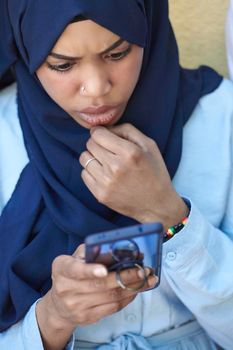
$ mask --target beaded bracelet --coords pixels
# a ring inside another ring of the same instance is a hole
[[[167,231],[164,234],[164,242],[165,242],[171,238],[176,234],[183,229],[183,227],[187,224],[188,218],[189,217],[185,217],[181,222],[176,225],[169,227]]]

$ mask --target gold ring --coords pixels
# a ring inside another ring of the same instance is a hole
[[[136,267],[141,271],[142,271],[144,276],[144,280],[142,282],[139,286],[140,287],[134,288],[128,287],[123,283],[120,275],[121,269],[119,268],[116,272],[116,280],[118,284],[122,289],[126,290],[133,291],[137,292],[138,291],[142,288],[144,287],[147,282],[147,276],[145,271],[143,267],[138,264],[137,265],[135,262],[134,267]]]

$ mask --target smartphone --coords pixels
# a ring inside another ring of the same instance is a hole
[[[99,263],[105,265],[109,272],[116,271],[119,273],[124,270],[130,268],[140,268],[149,267],[154,274],[158,277],[158,282],[155,287],[159,285],[160,280],[163,236],[163,227],[160,222],[140,224],[118,229],[98,233],[87,236],[85,240],[85,247],[86,251],[85,256],[86,263]]]

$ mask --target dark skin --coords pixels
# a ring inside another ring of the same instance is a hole
[[[155,276],[148,277],[147,284],[137,292],[122,289],[118,285],[115,272],[108,273],[106,269],[103,265],[95,264],[85,264],[84,255],[84,245],[80,245],[73,256],[60,256],[55,259],[52,268],[53,287],[42,299],[37,305],[37,317],[39,324],[45,349],[50,350],[59,350],[64,348],[76,326],[82,326],[98,322],[102,318],[110,315],[121,310],[135,299],[138,293],[152,287],[156,284],[157,280]],[[144,277],[137,269],[129,269],[122,272],[121,276],[127,286],[134,288],[141,284]],[[145,272],[149,275],[150,271],[148,268]]]
[[[159,221],[163,223],[165,229],[181,221],[188,213],[188,208],[172,186],[171,180],[157,145],[154,141],[129,124],[113,126],[122,116],[139,78],[143,56],[143,49],[125,42],[106,55],[100,54],[120,38],[116,35],[91,21],[84,21],[68,25],[51,52],[80,58],[71,62],[49,56],[37,71],[37,76],[48,95],[80,125],[90,130],[90,137],[86,145],[86,149],[80,156],[79,162],[83,167],[81,179],[94,196],[99,202],[121,214],[131,217],[140,223]],[[138,293],[121,289],[117,283],[115,272],[108,273],[103,265],[84,263],[85,246],[80,245],[72,256],[57,256],[52,265],[52,287],[38,303],[36,309],[37,319],[45,350],[62,350],[76,327],[92,324],[123,309],[135,299]],[[108,124],[100,125],[93,128],[94,118],[85,119],[79,111],[90,106],[116,106]],[[137,269],[124,270],[123,279],[126,284],[133,287],[139,285],[144,277],[139,274]],[[157,283],[157,276],[150,276],[145,286],[139,292],[152,287]],[[85,170],[85,164],[92,157],[96,158]],[[57,70],[51,69],[52,64]],[[91,125],[89,119],[93,120]]]
[[[80,155],[80,163],[84,168],[88,159],[95,156],[96,160],[91,162],[88,166],[82,173],[82,179],[86,185],[99,202],[105,205],[119,213],[132,218],[141,223],[157,221],[162,222],[165,230],[176,224],[184,217],[188,214],[188,209],[185,203],[176,192],[172,185],[170,177],[159,150],[156,144],[153,140],[146,136],[130,124],[124,124],[108,128],[102,127],[96,127],[91,130],[91,136],[87,143],[87,150]]]
[[[90,155],[94,155],[98,161],[91,162],[89,168],[83,170],[82,177],[87,186],[100,202],[125,215],[132,217],[142,223],[146,222],[161,221],[166,228],[179,222],[188,212],[188,208],[172,187],[169,176],[161,156],[155,143],[130,125],[115,126],[109,130],[100,126],[91,131],[91,137],[87,145],[88,150],[80,156],[80,162],[83,166]],[[44,342],[48,350],[62,350],[61,344],[65,345],[76,326],[82,326],[94,323],[103,318],[119,311],[133,301],[137,293],[121,289],[117,283],[115,273],[107,273],[106,268],[102,265],[84,264],[84,247],[80,246],[72,257],[68,256],[61,256],[55,259],[52,268],[53,287],[37,306],[37,315]],[[141,279],[136,270],[125,270],[124,282],[128,285],[134,286],[139,284]],[[148,278],[148,284],[140,292],[155,285],[158,280],[154,275]],[[145,183],[148,189],[141,185],[141,179],[149,179]],[[95,270],[98,266],[104,270],[96,275]],[[60,337],[51,337],[59,330]],[[98,198],[97,188],[104,196]],[[141,209],[142,202],[145,206],[143,211],[138,210],[138,205]],[[47,327],[50,322],[52,327]]]

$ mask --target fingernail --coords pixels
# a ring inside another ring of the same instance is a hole
[[[145,267],[145,270],[144,268],[146,276],[148,277],[151,273],[151,269],[147,267]]]
[[[103,267],[98,267],[93,270],[93,274],[97,277],[103,277],[107,276],[107,270]]]
[[[145,273],[141,270],[139,270],[138,273],[138,277],[143,280],[144,278],[145,280]]]
[[[146,268],[145,266],[144,271],[140,269],[138,272],[138,274],[139,278],[143,280],[144,278],[149,276],[151,272],[149,268],[147,266]]]

